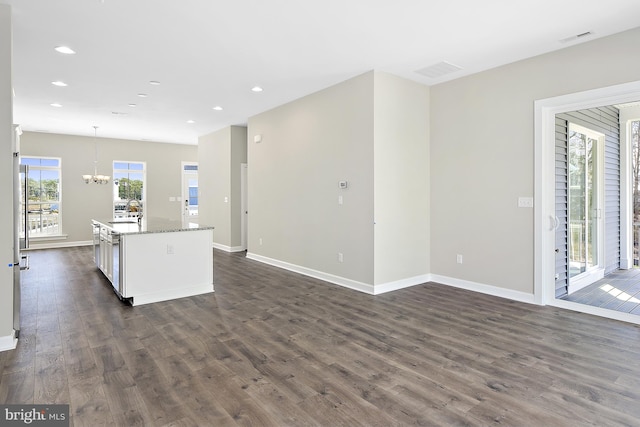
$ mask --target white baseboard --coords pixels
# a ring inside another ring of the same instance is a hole
[[[377,295],[410,287],[426,283],[431,281],[431,274],[425,274],[392,282],[382,283],[384,284],[375,285],[374,295]]]
[[[373,295],[375,294],[374,286],[372,285],[323,272],[300,266],[248,252],[246,257],[253,260],[294,272],[335,284],[358,291]]]
[[[5,351],[12,350],[16,348],[18,340],[15,337],[15,331],[13,331],[11,335],[5,336],[0,337],[0,352]]]
[[[508,299],[526,303],[535,304],[534,294],[527,293],[474,282],[439,275],[431,274],[431,281],[437,283],[481,293]]]
[[[27,250],[48,249],[63,248],[83,246],[89,246],[93,245],[93,241],[74,241],[70,242],[64,241],[45,241],[37,242],[31,241]]]
[[[378,285],[375,286],[311,269],[252,253],[247,253],[247,258],[270,265],[312,277],[372,295],[377,295],[430,282],[434,282],[445,285],[499,297],[526,303],[535,304],[534,294],[526,293],[474,282],[439,275],[427,274]]]
[[[217,249],[227,252],[241,252],[245,250],[245,248],[241,246],[236,246],[232,247],[213,242],[213,246],[216,250]]]

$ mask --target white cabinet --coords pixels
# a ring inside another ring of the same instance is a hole
[[[113,221],[102,222],[94,220],[93,224],[99,226],[99,239],[94,238],[96,264],[109,280],[119,297],[126,299],[133,305],[138,305],[213,292],[213,227],[177,228],[174,223],[169,224],[162,222],[149,225],[143,220],[142,224]]]
[[[118,235],[110,228],[103,225],[98,225],[94,223],[94,249],[94,259],[97,266],[112,283],[117,290],[117,284],[114,284],[114,265],[118,262],[113,260],[118,255],[114,249],[113,241],[118,241]]]

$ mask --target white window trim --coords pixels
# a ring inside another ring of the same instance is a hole
[[[142,173],[143,177],[143,186],[142,197],[143,215],[148,215],[147,206],[147,195],[148,191],[147,172],[147,165],[146,161],[124,160],[114,160],[112,163],[112,173],[113,181],[115,181],[115,177],[117,172],[131,172]],[[115,168],[116,163],[125,163],[132,164],[130,163],[142,164],[142,170],[120,169]],[[115,202],[114,197],[112,192],[111,200],[112,199],[111,206],[112,212],[115,216],[114,206],[115,208]]]
[[[42,170],[57,170],[59,173],[58,203],[58,233],[45,235],[33,236],[29,235],[29,241],[33,242],[65,239],[69,236],[63,233],[63,225],[62,221],[63,217],[63,177],[62,158],[58,157],[29,155],[24,155],[20,158],[37,159],[42,159],[57,160],[59,167],[45,166],[36,166],[35,168]],[[29,165],[30,169],[35,166]]]

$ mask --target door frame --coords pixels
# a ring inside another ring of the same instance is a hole
[[[640,81],[627,83],[534,101],[534,256],[534,300],[537,304],[554,306],[633,323],[640,324],[640,316],[585,305],[555,298],[555,230],[558,224],[555,213],[555,116],[561,113],[604,106],[640,101]],[[630,181],[629,158],[626,150],[621,150],[621,194],[629,194],[628,186]],[[621,235],[625,235],[631,228],[631,216],[629,203],[626,197],[621,197]]]
[[[181,192],[180,205],[182,222],[187,225],[189,221],[189,217],[186,213],[185,204],[185,197],[188,201],[189,196],[188,191],[188,181],[186,178],[187,173],[185,170],[185,166],[198,166],[198,162],[188,161],[181,161]],[[200,203],[200,189],[198,184],[198,208]],[[199,214],[195,219],[198,224],[199,222]],[[199,176],[199,171],[195,173]]]
[[[248,187],[248,163],[240,163],[240,180],[241,202],[241,250],[248,250],[248,193],[247,195]]]

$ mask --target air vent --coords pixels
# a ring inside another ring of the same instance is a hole
[[[436,78],[461,70],[463,68],[445,61],[443,61],[432,65],[415,71],[417,73],[425,76],[431,78]]]
[[[582,33],[563,39],[559,40],[560,43],[566,43],[584,38],[594,35],[593,34],[590,30],[586,32]]]

